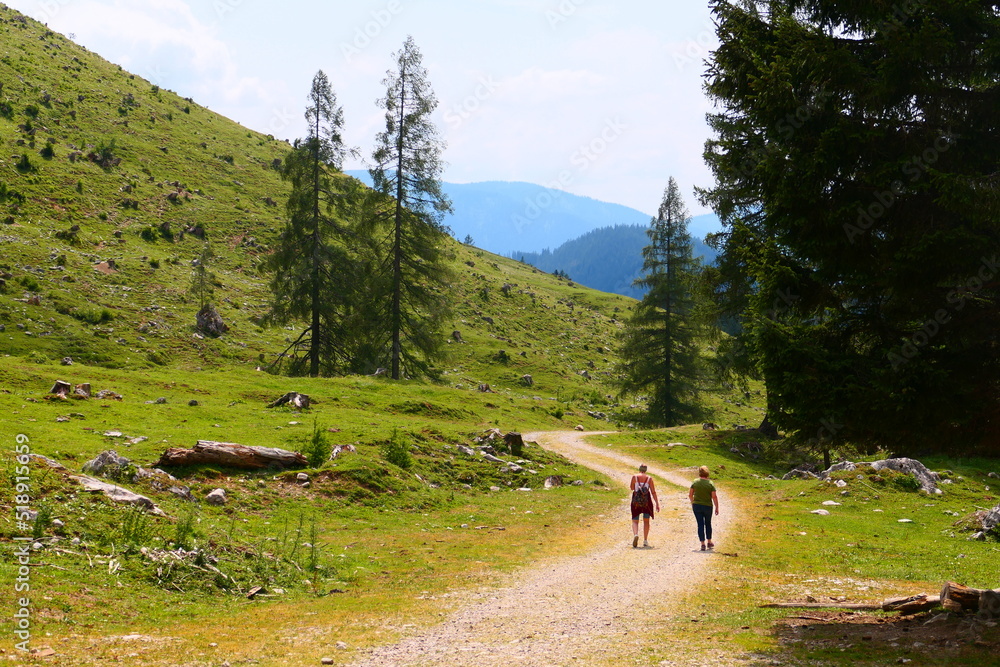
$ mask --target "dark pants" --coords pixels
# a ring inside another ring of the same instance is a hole
[[[713,507],[699,504],[692,504],[693,511],[696,518],[698,531],[699,541],[712,540],[712,523]]]

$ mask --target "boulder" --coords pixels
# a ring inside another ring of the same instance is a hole
[[[553,475],[546,478],[544,482],[544,488],[548,489],[550,488],[561,487],[563,484],[562,477]]]
[[[228,327],[224,322],[221,316],[215,308],[211,304],[207,304],[198,311],[196,317],[197,329],[207,335],[214,337],[219,337],[228,331]]]
[[[150,499],[117,485],[112,484],[84,475],[70,477],[80,483],[87,492],[101,493],[113,501],[132,505],[143,508],[150,513],[160,516],[167,516]]]
[[[835,464],[821,474],[824,479],[829,477],[833,472],[854,471],[860,466],[869,466],[874,470],[892,470],[913,476],[920,482],[921,490],[927,494],[934,495],[942,493],[937,484],[940,478],[938,474],[929,470],[919,461],[908,458],[891,458],[867,463],[856,463],[847,461]]]
[[[206,502],[211,505],[218,506],[222,506],[226,504],[227,500],[225,489],[217,488],[206,495]]]
[[[84,464],[82,468],[83,472],[95,475],[102,475],[108,467],[114,467],[120,469],[124,468],[130,464],[130,460],[117,454],[114,450],[107,450],[100,453],[93,459]]]

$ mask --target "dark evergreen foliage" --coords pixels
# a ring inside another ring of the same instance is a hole
[[[701,194],[727,226],[717,241],[724,254],[715,282],[728,314],[741,314],[743,328],[735,361],[753,366],[765,380],[772,408],[768,417],[782,428],[826,447],[841,440],[887,447],[900,454],[930,449],[997,451],[1000,310],[997,306],[1000,245],[1000,127],[1000,17],[996,3],[925,0],[921,2],[804,0],[712,2],[721,44],[710,60],[707,89],[721,111],[708,117],[716,135],[705,147],[717,186]]]
[[[385,111],[386,130],[378,134],[373,155],[374,166],[369,170],[374,189],[381,197],[376,199],[373,219],[378,226],[387,228],[389,300],[387,329],[390,337],[390,372],[392,378],[425,373],[438,353],[443,339],[438,329],[448,310],[444,291],[449,281],[441,253],[444,215],[452,209],[442,191],[440,177],[443,167],[440,156],[444,146],[430,117],[437,105],[420,52],[412,38],[408,37],[402,49],[395,54],[396,69],[386,72],[386,96],[378,102]]]
[[[622,395],[649,392],[649,420],[655,424],[671,426],[695,419],[698,413],[696,400],[699,382],[700,355],[697,345],[698,328],[695,316],[694,290],[700,264],[692,255],[692,240],[687,231],[688,215],[675,180],[671,177],[658,212],[647,231],[649,242],[642,252],[644,259],[643,274],[635,283],[648,290],[625,325],[621,338],[619,374],[620,391]]]

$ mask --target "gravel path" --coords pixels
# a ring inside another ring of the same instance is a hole
[[[539,666],[556,665],[650,664],[642,656],[644,623],[654,627],[670,609],[675,597],[689,590],[707,573],[716,554],[700,551],[686,490],[696,471],[670,472],[650,465],[649,472],[655,477],[662,511],[652,522],[649,549],[633,549],[625,491],[620,516],[596,520],[592,528],[600,533],[599,547],[587,554],[539,564],[512,576],[506,586],[468,594],[469,601],[439,625],[421,630],[397,643],[372,650],[355,665],[473,665],[477,667],[523,665]],[[525,433],[525,440],[532,440],[578,463],[608,475],[626,486],[641,461],[583,442],[594,432]],[[742,664],[731,655],[685,655],[683,649],[665,665]],[[723,541],[735,519],[720,488],[721,515],[712,523]]]

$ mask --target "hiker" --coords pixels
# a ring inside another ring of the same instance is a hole
[[[714,514],[719,515],[719,503],[716,490],[713,483],[709,480],[710,472],[707,466],[700,466],[699,471],[699,478],[693,482],[689,490],[689,500],[692,504],[692,508],[697,522],[698,535],[701,542],[701,550],[713,549],[715,545],[712,539],[712,508],[714,503]]]
[[[644,523],[643,547],[649,547],[648,538],[651,520],[654,514],[654,503],[657,513],[660,509],[654,481],[651,476],[646,474],[647,466],[644,464],[639,466],[639,474],[632,476],[630,483],[632,494],[631,506],[633,539],[632,543],[633,549],[638,546],[638,535],[639,517],[642,516]]]

